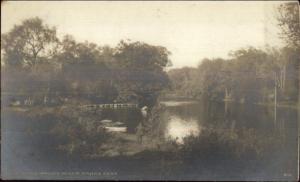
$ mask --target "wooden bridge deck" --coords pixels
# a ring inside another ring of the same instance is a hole
[[[120,108],[137,108],[138,106],[137,104],[125,103],[120,104],[120,103],[118,104],[98,104],[86,105],[82,105],[81,107],[89,109],[96,109],[100,108],[98,109],[107,108],[111,109]]]

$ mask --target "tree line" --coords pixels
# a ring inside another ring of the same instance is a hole
[[[230,52],[228,59],[217,58],[209,59],[203,59],[197,68],[186,67],[178,69],[171,69],[168,74],[172,83],[173,95],[194,98],[204,98],[212,100],[233,100],[239,102],[270,103],[274,101],[275,96],[282,102],[296,102],[299,95],[299,62],[300,42],[299,13],[299,8],[298,4],[293,2],[280,5],[278,9],[278,25],[282,30],[280,36],[285,40],[285,44],[284,48],[276,49],[268,46],[264,49],[260,49],[253,47],[248,47]]]
[[[197,68],[191,68],[173,69],[166,73],[165,69],[171,62],[169,58],[171,53],[164,47],[151,45],[146,43],[121,40],[116,47],[100,46],[91,42],[78,42],[70,35],[66,35],[61,39],[57,38],[56,28],[46,24],[38,17],[28,19],[15,26],[7,33],[1,35],[2,92],[10,97],[4,97],[8,102],[21,97],[33,100],[37,104],[54,104],[71,101],[102,103],[125,102],[134,102],[140,105],[154,105],[161,91],[167,89],[177,96],[196,98],[205,98],[215,100],[234,100],[240,102],[269,102],[278,97],[281,101],[293,102],[300,96],[298,87],[299,73],[300,32],[299,27],[299,7],[297,3],[283,3],[278,9],[278,25],[282,31],[280,35],[285,41],[285,47],[278,49],[269,47],[264,50],[252,47],[242,48],[229,53],[230,59],[215,58],[202,60]],[[170,91],[169,85],[173,85]]]
[[[164,47],[151,45],[141,42],[133,42],[129,40],[121,40],[116,47],[102,46],[87,41],[83,42],[78,42],[70,35],[66,35],[60,40],[57,36],[55,27],[50,27],[39,18],[35,17],[23,21],[20,25],[16,25],[7,33],[1,35],[2,91],[5,95],[9,95],[6,100],[9,102],[22,98],[30,99],[36,104],[57,104],[65,102],[96,103],[133,102],[142,105],[154,105],[161,90],[169,85],[169,79],[164,69],[170,62],[169,56],[171,53]]]

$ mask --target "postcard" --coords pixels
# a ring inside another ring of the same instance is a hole
[[[298,181],[299,172],[299,137],[300,61],[300,42],[299,3],[295,1],[24,1],[2,1],[1,6],[1,178],[7,180],[125,180],[228,181]]]

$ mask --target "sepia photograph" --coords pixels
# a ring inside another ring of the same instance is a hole
[[[299,181],[299,175],[300,62],[300,38],[299,1],[276,1],[1,1],[1,180],[109,180],[164,181],[168,180],[183,181]]]

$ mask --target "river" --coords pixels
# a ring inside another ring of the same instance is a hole
[[[170,118],[167,122],[166,133],[166,137],[176,138],[181,139],[191,134],[193,135],[197,135],[205,128],[209,128],[229,130],[245,128],[251,128],[263,135],[271,132],[275,132],[284,136],[287,137],[287,141],[294,141],[297,137],[297,109],[281,108],[277,108],[276,120],[275,121],[274,107],[260,106],[262,105],[246,104],[229,103],[219,102],[207,102],[185,101],[165,101],[161,103],[167,107],[167,112]]]

